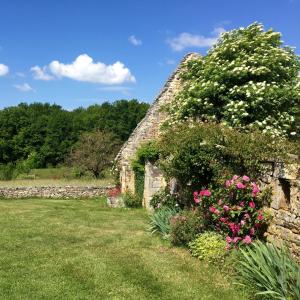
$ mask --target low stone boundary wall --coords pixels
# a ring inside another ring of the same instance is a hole
[[[11,188],[5,187],[0,188],[0,198],[6,198],[10,199],[15,198],[53,198],[60,199],[58,198],[71,199],[90,198],[102,196],[107,194],[107,192],[111,189],[115,187],[113,186],[92,187],[72,186],[57,187],[55,186],[49,186],[45,187],[15,187]]]

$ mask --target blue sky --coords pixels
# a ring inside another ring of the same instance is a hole
[[[56,103],[68,109],[109,101],[134,98],[151,103],[176,65],[186,53],[194,51],[205,54],[220,32],[247,25],[255,21],[261,22],[267,27],[282,32],[284,43],[296,47],[296,52],[300,54],[300,0],[205,0],[112,0],[108,1],[94,0],[0,0],[0,108],[15,105],[21,102],[45,102]]]

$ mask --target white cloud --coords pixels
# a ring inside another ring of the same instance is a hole
[[[225,32],[225,29],[221,27],[217,27],[212,31],[212,35],[211,37],[207,37],[200,35],[194,35],[190,33],[185,32],[174,38],[171,38],[167,39],[167,42],[171,47],[174,51],[181,51],[186,48],[195,47],[199,48],[210,47],[216,43],[221,33]]]
[[[26,92],[35,91],[28,83],[25,83],[21,84],[17,84],[13,85],[15,88],[22,92]]]
[[[55,77],[47,73],[47,68],[46,66],[42,68],[36,65],[29,70],[34,73],[33,74],[34,79],[39,80],[47,81],[55,79],[53,78]]]
[[[0,76],[4,76],[8,74],[9,72],[9,67],[3,64],[0,64]]]
[[[142,41],[134,36],[135,35],[130,35],[128,39],[131,44],[135,46],[139,46],[142,45]]]
[[[101,62],[94,62],[92,58],[86,54],[82,54],[77,57],[73,62],[69,64],[65,64],[58,61],[52,61],[49,65],[42,68],[38,66],[31,67],[31,71],[34,72],[34,78],[41,80],[50,80],[56,78],[62,78],[64,77],[79,81],[97,83],[113,85],[116,84],[121,84],[127,82],[134,82],[136,81],[135,77],[131,74],[130,70],[122,63],[118,61],[111,65],[107,65]]]

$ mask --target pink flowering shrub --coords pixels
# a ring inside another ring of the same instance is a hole
[[[195,203],[203,213],[208,227],[212,227],[215,230],[226,235],[227,248],[229,249],[233,246],[237,246],[243,244],[247,245],[252,243],[253,239],[261,237],[266,229],[266,226],[269,220],[269,216],[264,212],[262,210],[259,204],[258,197],[260,192],[260,188],[255,182],[251,181],[249,177],[245,175],[241,177],[234,175],[230,180],[226,180],[224,187],[217,189],[212,192],[208,190],[196,191],[194,193],[194,201]]]

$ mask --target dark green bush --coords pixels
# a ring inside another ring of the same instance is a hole
[[[186,246],[190,242],[196,238],[196,236],[204,230],[204,227],[202,215],[196,210],[185,210],[171,218],[171,229],[170,233],[171,241],[173,245],[182,246]]]
[[[124,194],[123,195],[123,200],[126,207],[131,208],[137,208],[142,207],[142,199],[137,195],[135,195],[129,192],[128,192]]]
[[[0,180],[12,180],[14,178],[15,170],[15,165],[13,163],[9,163],[5,165],[4,164],[0,164]]]
[[[160,167],[164,172],[167,178],[176,178],[178,182],[178,186],[181,200],[183,205],[192,205],[192,192],[210,184],[217,185],[224,182],[224,177],[230,177],[235,174],[243,175],[246,174],[254,180],[260,177],[264,172],[265,168],[262,162],[266,161],[275,160],[284,161],[288,159],[286,153],[296,153],[297,150],[294,145],[284,138],[279,138],[275,139],[271,136],[258,131],[240,132],[222,125],[213,123],[186,122],[172,127],[166,128],[158,142],[158,147],[160,150],[160,158],[158,163]]]
[[[240,263],[236,265],[237,272],[239,276],[239,283],[247,287],[251,286],[256,289],[256,295],[260,295],[266,298],[277,299],[287,299],[296,300],[300,299],[300,267],[292,257],[286,247],[277,248],[273,245],[258,241],[250,247],[241,250],[241,258]]]
[[[173,208],[177,207],[177,198],[173,195],[171,195],[167,190],[163,190],[154,194],[150,202],[151,207],[155,208],[153,209],[158,209],[162,207],[166,207]]]

